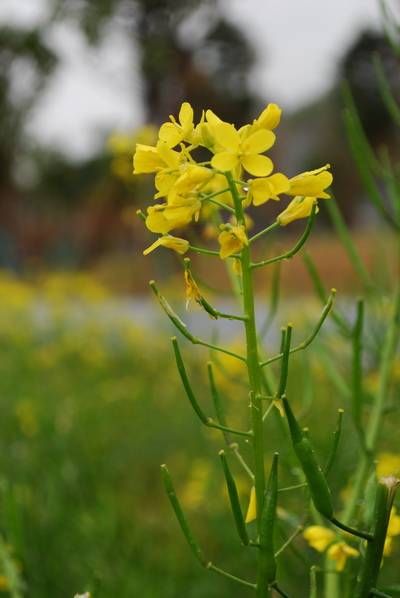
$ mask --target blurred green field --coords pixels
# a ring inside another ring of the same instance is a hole
[[[210,561],[244,578],[254,575],[253,553],[239,544],[231,517],[217,452],[224,444],[219,432],[200,428],[179,383],[169,345],[168,326],[163,334],[155,322],[156,335],[109,306],[112,299],[102,287],[86,275],[51,275],[32,286],[4,275],[0,276],[0,395],[1,399],[0,458],[0,587],[5,595],[39,598],[74,596],[77,592],[91,591],[94,598],[129,597],[153,598],[247,596],[251,593],[199,568],[186,546],[161,486],[159,464],[168,463],[184,507]],[[289,387],[323,459],[327,456],[338,407],[345,407],[338,398],[337,383],[329,376],[329,361],[341,362],[345,380],[349,355],[331,325],[309,352],[295,356]],[[299,536],[280,562],[282,583],[295,596],[307,596],[307,572],[316,555]],[[217,379],[230,411],[236,410],[229,423],[242,426],[247,414],[247,400],[240,367],[227,358],[216,363]],[[266,424],[268,448],[282,443],[282,485],[297,483],[301,472],[291,456],[284,422],[276,409]],[[347,416],[339,460],[330,479],[335,490],[343,493],[355,464],[356,437]],[[290,534],[309,503],[304,491],[282,495],[278,545]],[[210,393],[206,385],[204,361],[210,356],[203,350],[197,351],[202,367],[185,345],[184,351],[205,409],[211,413]],[[296,337],[301,340],[318,317],[320,307],[311,299],[298,314],[292,305]],[[245,510],[252,484],[232,460]],[[381,450],[396,451],[397,426],[388,423]],[[394,575],[399,554],[397,546],[385,563],[383,576],[389,583]],[[369,354],[367,383],[372,389],[375,383],[374,352]],[[394,379],[399,384],[400,368],[396,365]],[[379,336],[383,332],[377,324],[372,334]]]

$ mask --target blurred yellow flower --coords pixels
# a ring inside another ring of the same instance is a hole
[[[306,528],[303,532],[303,536],[310,546],[316,550],[320,552],[324,552],[327,548],[333,541],[335,539],[336,535],[332,530],[323,526],[314,525]]]
[[[327,552],[328,558],[336,562],[336,570],[340,572],[344,569],[348,558],[357,558],[359,555],[359,551],[342,541],[331,545]]]
[[[392,553],[393,545],[393,537],[400,535],[400,517],[397,513],[397,509],[393,506],[391,511],[387,533],[387,537],[386,538],[384,548],[384,555],[387,556]]]
[[[156,249],[161,246],[166,248],[171,249],[182,255],[187,251],[189,247],[189,243],[187,240],[167,235],[158,238],[153,244],[143,251],[143,255],[147,255]]]
[[[222,230],[218,237],[218,240],[220,244],[220,250],[219,254],[221,259],[225,259],[241,250],[245,245],[248,245],[248,241],[245,230],[244,226],[240,225],[235,226],[230,226],[228,229]]]
[[[376,468],[376,473],[378,478],[384,477],[392,475],[397,476],[400,474],[400,454],[393,453],[389,452],[383,452],[378,454]]]

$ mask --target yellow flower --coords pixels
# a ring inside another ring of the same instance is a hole
[[[353,558],[357,558],[360,552],[342,541],[334,544],[327,550],[328,558],[336,562],[336,570],[340,572],[345,568],[346,562],[349,557]]]
[[[151,245],[143,251],[143,255],[147,255],[151,252],[161,246],[171,249],[182,255],[188,250],[189,246],[189,242],[186,240],[168,235],[160,237]]]
[[[190,223],[194,215],[198,215],[201,207],[201,202],[197,200],[183,200],[179,204],[172,206],[165,204],[158,204],[151,206],[147,209],[146,226],[151,232],[164,234],[169,232],[174,229],[183,227]]]
[[[183,196],[189,194],[197,193],[203,190],[205,186],[215,174],[210,169],[192,164],[189,164],[184,171],[173,184],[168,194],[168,203],[173,204]]]
[[[324,552],[329,545],[334,540],[336,536],[334,532],[328,528],[321,526],[317,525],[313,525],[306,528],[303,533],[303,536],[310,546],[316,550],[320,552]]]
[[[181,153],[171,149],[164,142],[158,142],[156,147],[137,143],[133,160],[134,174],[144,174],[157,172],[167,168],[171,170],[177,170],[184,157]]]
[[[171,148],[183,141],[191,142],[194,130],[193,115],[193,110],[191,106],[188,102],[184,102],[181,106],[178,118],[179,122],[176,122],[175,118],[171,115],[169,117],[171,121],[163,124],[160,128],[159,135],[159,139],[167,144]]]
[[[222,148],[222,152],[218,150],[211,160],[211,165],[215,168],[224,172],[231,171],[241,165],[248,172],[254,176],[267,176],[272,172],[273,166],[271,159],[260,154],[271,148],[275,141],[275,135],[269,130],[261,129],[251,134],[243,139],[239,132],[233,125],[224,122],[220,122],[212,125],[211,129],[218,146]]]
[[[393,537],[399,535],[400,535],[400,517],[397,513],[396,507],[393,506],[391,512],[387,532],[387,536],[385,540],[384,548],[383,552],[384,556],[388,556],[392,553],[393,545]]]
[[[392,508],[388,526],[387,535],[391,537],[398,535],[400,535],[400,517],[397,513],[396,507],[393,506]]]
[[[307,197],[297,196],[291,201],[285,210],[278,215],[277,220],[281,226],[285,226],[293,221],[304,218],[310,216],[313,207],[316,201],[316,197]],[[315,212],[318,213],[318,206]]]
[[[391,475],[400,475],[400,455],[395,453],[383,452],[378,455],[378,461],[376,467],[376,471],[378,479],[379,478]]]
[[[252,201],[254,206],[258,206],[263,204],[269,200],[279,200],[279,194],[288,192],[290,185],[289,179],[284,175],[280,173],[277,173],[268,177],[248,181],[249,187],[247,202],[249,203]]]
[[[220,250],[219,254],[221,259],[225,259],[231,255],[236,253],[242,249],[246,245],[248,245],[248,240],[246,235],[245,228],[241,225],[236,226],[230,226],[221,232],[218,237],[218,240],[220,244]]]
[[[251,489],[249,503],[247,512],[245,520],[246,523],[249,523],[255,520],[257,516],[256,499],[255,487],[253,486]]]
[[[333,178],[331,173],[326,171],[331,167],[327,164],[319,169],[304,172],[290,179],[290,188],[287,194],[294,196],[304,196],[318,198],[330,198],[330,195],[325,192],[325,189],[331,185]]]
[[[8,579],[5,575],[1,574],[0,575],[0,591],[6,591],[10,589],[10,584]]]

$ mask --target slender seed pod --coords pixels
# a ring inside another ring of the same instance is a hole
[[[300,427],[285,396],[282,400],[290,431],[294,450],[303,470],[315,508],[323,515],[329,519],[333,518],[333,507],[331,493],[325,476],[318,462],[311,443],[309,439],[304,434]]]
[[[373,518],[373,539],[368,542],[362,567],[359,575],[355,598],[368,598],[376,586],[381,565],[391,510],[396,492],[400,484],[400,480],[394,477],[386,477],[379,480],[376,492],[375,504]]]
[[[173,509],[182,532],[193,554],[204,568],[207,564],[206,560],[201,549],[197,543],[194,537],[184,514],[176,494],[174,486],[167,467],[164,463],[161,467],[161,471],[165,489]]]
[[[259,573],[258,584],[267,582],[269,586],[275,581],[276,575],[276,563],[274,543],[274,530],[276,518],[278,486],[278,453],[275,453],[273,459],[271,470],[264,498],[261,517],[259,540]]]
[[[208,425],[209,419],[204,413],[199,404],[196,398],[189,381],[184,364],[182,358],[179,347],[176,337],[172,337],[172,343],[177,366],[178,371],[181,379],[188,398],[194,410],[203,424]]]
[[[242,542],[246,547],[249,543],[249,538],[247,532],[246,526],[241,508],[236,484],[230,470],[223,449],[219,453],[225,477],[229,497],[232,511],[239,536]]]

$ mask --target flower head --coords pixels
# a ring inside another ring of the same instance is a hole
[[[220,255],[221,259],[225,259],[230,256],[240,251],[244,246],[248,245],[248,241],[245,230],[244,226],[240,225],[234,226],[230,225],[226,225],[226,226],[219,235],[218,240],[220,244]]]
[[[261,129],[253,133],[247,137],[242,138],[240,134],[233,125],[224,122],[220,122],[212,125],[211,130],[214,138],[221,150],[217,151],[211,161],[211,165],[215,168],[224,172],[232,171],[240,165],[248,172],[254,176],[267,176],[273,171],[273,165],[271,159],[261,154],[271,148],[275,141],[275,135],[269,130]]]
[[[328,546],[332,543],[336,536],[334,532],[328,528],[321,526],[317,525],[313,525],[306,528],[303,533],[303,536],[311,547],[320,552],[324,552]]]
[[[340,572],[344,570],[348,557],[357,558],[360,552],[343,541],[336,543],[332,544],[328,550],[327,554],[329,559],[335,561],[336,565],[336,570]]]
[[[192,138],[194,130],[193,115],[193,109],[188,102],[184,102],[181,106],[177,122],[174,117],[170,115],[171,122],[164,123],[161,127],[159,133],[159,139],[167,144],[170,148],[174,147],[181,142],[184,141],[190,142]]]

